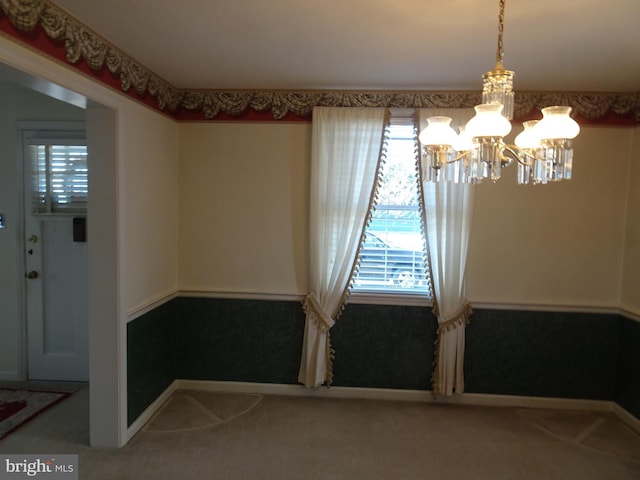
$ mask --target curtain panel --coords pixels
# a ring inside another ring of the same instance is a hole
[[[332,382],[332,353],[329,331],[343,309],[374,192],[378,174],[387,113],[385,108],[348,108],[316,107],[313,111],[310,197],[309,292],[303,303],[306,316],[302,355],[298,380],[308,387],[315,387]]]
[[[465,287],[465,274],[470,231],[472,220],[475,189],[474,185],[445,182],[423,182],[423,213],[431,274],[434,311],[438,320],[438,332],[435,363],[432,379],[433,395],[448,395],[464,393],[464,370],[465,330],[472,310],[467,301]],[[426,127],[428,117],[440,115],[452,117],[452,127],[463,125],[473,116],[473,109],[420,109],[418,113],[420,130]]]

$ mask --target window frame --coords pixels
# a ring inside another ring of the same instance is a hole
[[[25,161],[38,161],[29,152],[29,148],[43,145],[50,146],[87,146],[85,124],[81,122],[28,122],[19,124],[21,130],[23,157]],[[88,191],[84,201],[75,206],[59,206],[55,208],[47,191],[46,209],[37,208],[40,191],[37,178],[38,165],[33,165],[28,168],[33,172],[34,177],[30,194],[32,201],[31,208],[33,216],[71,216],[86,215],[88,210]],[[88,157],[87,159],[87,190],[88,186]]]
[[[358,275],[354,273],[349,290],[348,303],[363,304],[395,305],[410,306],[433,306],[431,284],[428,285],[428,292],[412,290],[391,289],[385,290],[377,288],[356,287],[354,283]],[[390,125],[400,125],[411,126],[414,130],[414,139],[416,147],[416,162],[420,162],[419,151],[420,146],[417,137],[417,128],[414,109],[391,109]],[[420,175],[416,166],[416,184],[418,200],[417,210],[418,215],[422,215],[422,209],[420,205],[421,197]],[[428,251],[422,252],[425,257],[425,268],[428,272]],[[422,225],[423,242],[426,249],[428,247],[424,235],[424,225]],[[356,261],[360,262],[360,256],[363,244],[361,243]],[[363,241],[368,229],[368,223],[363,232]],[[425,281],[430,282],[428,273]],[[385,143],[388,136],[385,132]],[[423,223],[423,217],[419,221]]]

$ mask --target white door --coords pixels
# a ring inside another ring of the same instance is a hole
[[[89,381],[88,344],[88,253],[85,232],[86,216],[77,212],[51,209],[47,212],[34,211],[34,198],[38,198],[38,186],[43,180],[33,181],[45,171],[60,169],[55,162],[38,172],[38,163],[34,148],[25,148],[25,257],[28,377],[33,380]],[[60,189],[53,180],[55,186],[48,189]]]

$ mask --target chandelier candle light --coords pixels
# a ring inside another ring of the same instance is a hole
[[[486,178],[496,181],[500,178],[502,167],[509,165],[515,159],[518,163],[518,184],[543,184],[549,181],[567,180],[571,178],[573,153],[572,139],[576,137],[580,130],[579,125],[570,116],[571,106],[553,106],[542,109],[543,120],[523,122],[524,130],[515,138],[515,145],[505,144],[504,137],[510,133],[513,113],[513,86],[514,72],[504,69],[503,37],[505,0],[500,0],[498,43],[495,69],[483,75],[483,85],[482,104],[474,107],[476,114],[457,135],[450,125],[451,118],[442,116],[430,117],[426,128],[420,133],[419,140],[423,147],[423,169],[425,180],[433,182],[446,181],[458,183],[479,183]]]

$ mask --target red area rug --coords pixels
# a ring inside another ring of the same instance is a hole
[[[19,390],[0,388],[0,440],[4,437],[58,402],[69,396],[71,393],[63,392],[54,392],[23,390]]]

